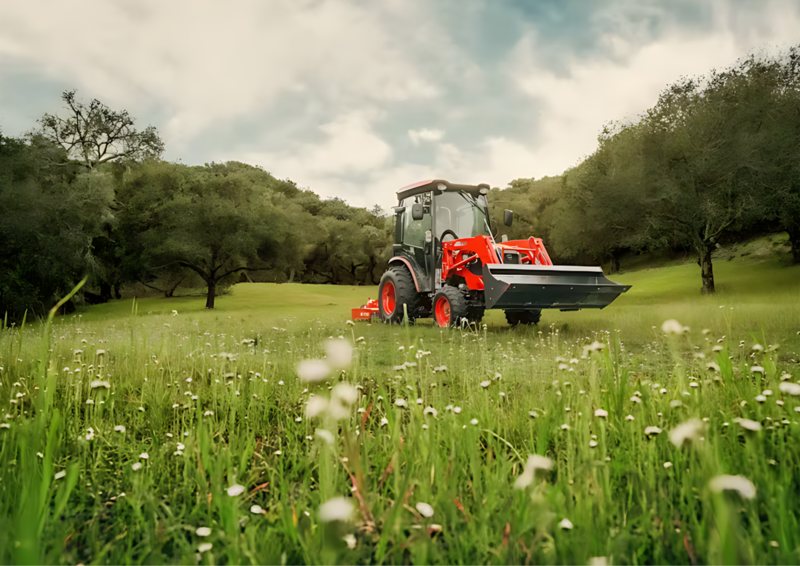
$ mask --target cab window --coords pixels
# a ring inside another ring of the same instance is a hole
[[[406,207],[403,216],[403,234],[402,238],[403,244],[411,246],[423,247],[425,238],[425,232],[431,230],[430,193],[426,193],[405,199],[402,204]],[[422,220],[414,221],[412,217],[412,205],[416,203],[420,203],[424,205],[424,216]]]

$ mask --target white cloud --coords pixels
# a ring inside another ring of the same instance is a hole
[[[133,110],[153,103],[169,116],[163,129],[168,146],[178,148],[204,129],[269,107],[280,95],[313,91],[319,103],[334,106],[355,102],[381,104],[436,95],[436,89],[423,78],[413,62],[388,33],[381,13],[355,3],[245,0],[233,3],[189,0],[145,0],[109,2],[78,0],[68,3],[31,0],[5,5],[0,23],[0,53],[18,56],[58,77],[67,78],[91,96],[96,96],[113,107],[119,105]]]
[[[611,57],[571,62],[568,75],[559,75],[537,60],[537,37],[532,32],[520,40],[508,62],[508,71],[522,90],[543,104],[541,126],[527,147],[532,158],[527,176],[557,175],[594,151],[597,145],[597,137],[606,121],[631,119],[655,104],[662,89],[682,76],[702,75],[714,68],[728,67],[751,50],[769,42],[787,44],[800,40],[800,19],[796,10],[787,11],[783,2],[766,3],[751,27],[745,27],[740,13],[721,2],[716,4],[714,29],[702,36],[689,36],[678,29],[672,30],[661,40],[644,46],[636,33],[630,33],[630,39],[618,36],[604,37],[604,43]]]
[[[782,44],[800,41],[798,11],[786,2],[765,2],[743,10],[721,0],[712,0],[714,19],[709,30],[692,34],[667,18],[655,42],[649,26],[670,10],[648,7],[653,18],[637,19],[628,10],[611,7],[599,14],[586,32],[606,31],[592,59],[570,58],[569,43],[548,46],[534,31],[523,37],[509,56],[471,57],[477,51],[467,38],[481,11],[476,6],[438,13],[426,1],[388,0],[377,3],[341,0],[245,0],[224,4],[207,0],[74,0],[70,3],[29,0],[6,3],[0,23],[0,55],[79,89],[81,98],[97,97],[113,108],[126,108],[145,125],[147,112],[154,111],[167,146],[167,158],[191,162],[234,160],[261,165],[279,177],[290,178],[324,196],[345,198],[353,204],[391,206],[397,188],[429,177],[503,186],[514,178],[559,174],[596,148],[596,137],[605,120],[631,117],[651,106],[664,86],[680,77],[732,64],[737,57],[766,42]],[[242,139],[235,151],[213,136],[214,129],[232,131],[247,119],[264,133],[257,140]],[[497,79],[500,67],[529,101],[505,97],[503,90],[477,88]],[[524,140],[496,125],[538,115]],[[554,49],[566,50],[558,73],[547,59]],[[285,106],[295,112],[277,126],[268,119]],[[396,131],[402,139],[395,147],[379,131]],[[201,155],[186,155],[189,147],[203,146]],[[485,118],[486,108],[500,119],[495,123]],[[487,29],[482,39],[508,30]],[[413,145],[407,161],[400,151]],[[528,30],[542,24],[527,22]]]
[[[235,160],[262,165],[281,177],[295,180],[318,179],[323,183],[332,176],[367,173],[376,171],[388,162],[392,153],[391,147],[372,131],[369,117],[364,113],[351,113],[319,127],[325,135],[325,139],[318,143],[307,143],[297,144],[284,151],[276,152],[253,152],[242,155],[229,155],[222,161]],[[334,193],[326,196],[339,196]],[[311,184],[315,191],[317,185]]]
[[[445,131],[434,129],[426,129],[424,128],[419,130],[409,130],[408,133],[409,137],[414,144],[414,145],[418,145],[420,141],[439,141],[443,136]]]

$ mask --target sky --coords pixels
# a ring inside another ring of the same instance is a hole
[[[785,48],[800,43],[800,2],[784,0],[380,0],[237,0],[232,3],[206,0],[29,0],[5,3],[0,10],[0,130],[9,137],[31,130],[44,113],[64,113],[61,92],[74,88],[83,102],[96,98],[115,110],[128,110],[140,128],[155,125],[166,144],[165,159],[192,165],[235,160],[255,165],[328,198],[339,197],[356,206],[393,206],[397,189],[420,180],[441,178],[460,183],[505,187],[511,180],[559,174],[593,152],[605,121],[634,118],[656,102],[660,90],[683,75],[698,75],[729,66],[753,50]]]

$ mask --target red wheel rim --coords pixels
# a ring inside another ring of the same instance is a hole
[[[442,296],[437,299],[435,306],[435,318],[438,325],[442,327],[449,326],[451,313],[450,304],[446,297]]]
[[[381,297],[381,302],[384,313],[388,315],[393,314],[396,306],[395,291],[395,286],[391,281],[387,281],[382,288]]]

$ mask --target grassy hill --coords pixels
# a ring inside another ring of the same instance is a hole
[[[669,260],[666,265],[638,264],[610,278],[619,283],[633,285],[632,289],[605,309],[574,312],[544,311],[539,329],[557,328],[565,336],[581,337],[603,330],[620,330],[633,345],[649,342],[665,319],[675,319],[695,330],[708,329],[718,333],[777,338],[793,353],[800,350],[800,266],[791,266],[784,249],[781,235],[754,240],[730,249],[722,249],[714,266],[717,294],[702,297],[699,267],[689,260]],[[198,321],[223,324],[232,319],[247,324],[270,326],[292,325],[294,321],[317,320],[331,322],[349,319],[350,310],[377,296],[377,287],[256,283],[244,283],[233,286],[229,294],[219,297],[215,311],[204,310],[205,298],[200,296],[137,299],[137,314],[145,316],[165,316],[175,310]],[[120,300],[78,311],[84,321],[102,321],[131,315],[132,300]],[[503,311],[487,311],[484,322],[492,328],[506,327]],[[418,321],[419,326],[432,326],[431,319]]]
[[[376,287],[239,284],[207,312],[202,297],[116,301],[57,319],[53,326],[34,325],[0,331],[0,563],[539,563],[797,563],[800,559],[800,378],[800,267],[789,267],[779,254],[750,254],[717,263],[718,294],[701,297],[698,267],[689,263],[629,271],[613,278],[634,288],[603,311],[546,312],[539,327],[508,328],[499,312],[491,312],[481,330],[439,329],[426,320],[412,328],[363,323],[348,325],[350,310],[376,294]],[[665,335],[660,325],[673,317],[692,329],[683,335]]]

